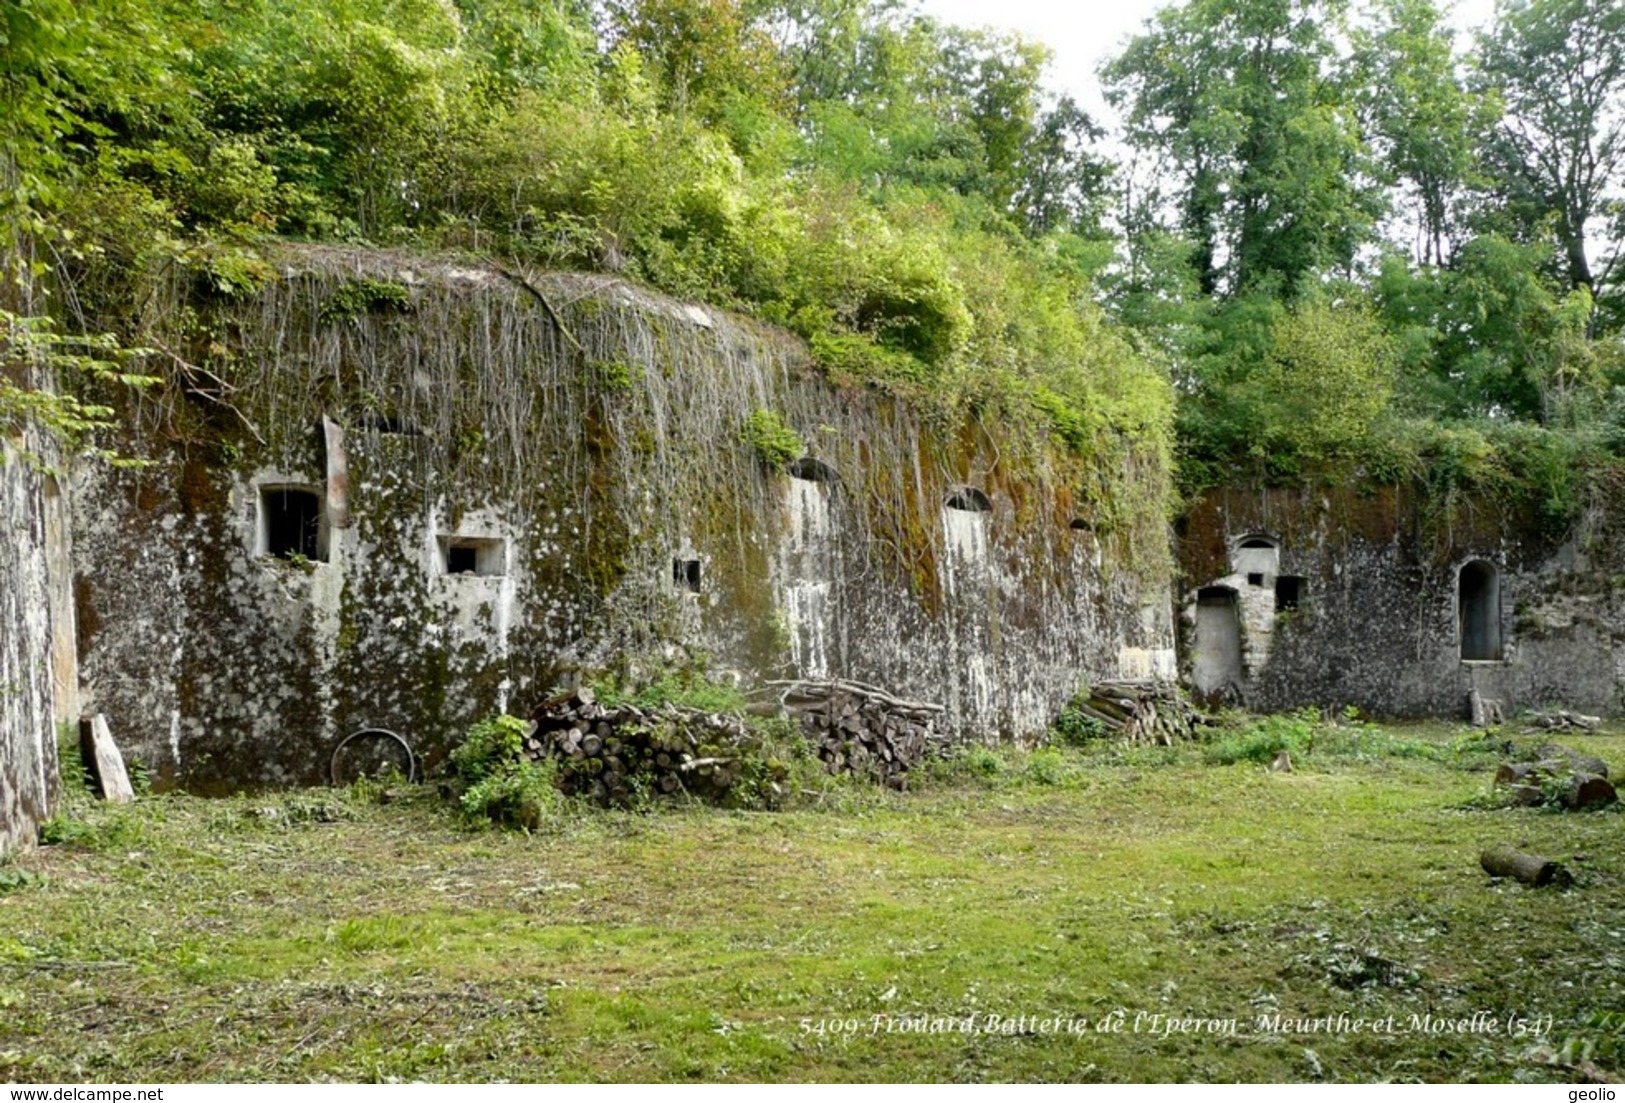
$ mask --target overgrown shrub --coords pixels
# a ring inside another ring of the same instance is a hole
[[[1052,739],[1065,746],[1080,747],[1086,746],[1106,735],[1106,728],[1100,720],[1084,712],[1080,707],[1087,698],[1089,692],[1085,688],[1064,706],[1051,728]]]
[[[1257,718],[1240,731],[1220,736],[1204,747],[1204,759],[1213,764],[1228,765],[1242,762],[1269,763],[1283,750],[1296,757],[1313,749],[1320,724],[1319,712],[1313,708]]]
[[[1605,1067],[1617,1067],[1625,1057],[1625,1012],[1605,1010],[1594,1012],[1558,1043],[1553,1058],[1554,1062],[1573,1066],[1587,1061]]]
[[[450,761],[459,776],[471,785],[497,774],[505,772],[520,760],[527,726],[523,720],[509,715],[497,715],[477,722],[470,730],[463,743],[451,752]]]
[[[1010,770],[1006,756],[999,751],[980,744],[971,744],[953,748],[935,757],[929,757],[920,769],[912,776],[928,784],[952,785],[966,783],[992,787],[1000,784]]]
[[[992,779],[997,777],[1004,771],[1004,762],[993,749],[977,744],[965,748],[956,756],[957,764],[963,772],[971,776],[983,779]]]
[[[98,809],[98,814],[94,820],[81,820],[66,812],[59,813],[39,825],[38,836],[41,845],[77,847],[90,850],[119,849],[133,845],[142,837],[139,823],[112,809]]]
[[[1367,762],[1385,758],[1426,760],[1446,763],[1464,770],[1488,768],[1500,759],[1502,744],[1474,732],[1447,742],[1407,735],[1360,719],[1351,706],[1338,721],[1324,720],[1318,710],[1311,708],[1272,716],[1232,718],[1229,728],[1202,748],[1206,762],[1225,765],[1241,762],[1268,763],[1283,750],[1296,759],[1305,758]]]
[[[1029,756],[1023,770],[1023,779],[1042,786],[1059,786],[1068,781],[1074,772],[1066,757],[1055,748],[1038,748]]]
[[[539,762],[523,759],[509,767],[493,772],[463,792],[459,802],[465,817],[476,821],[489,820],[502,825],[534,832],[555,824],[563,810],[565,798],[556,785],[555,764],[550,760]]]
[[[563,811],[564,795],[557,789],[554,763],[530,761],[523,752],[527,723],[516,717],[500,714],[475,723],[464,742],[451,752],[450,760],[457,777],[465,786],[458,800],[465,819],[476,822],[491,822],[535,832],[554,823]]]
[[[781,469],[805,453],[807,448],[801,437],[787,425],[775,410],[757,409],[751,413],[745,424],[743,432],[745,440],[762,464],[773,469]]]
[[[794,721],[776,718],[761,718],[749,722],[752,733],[759,741],[755,747],[744,751],[741,756],[739,777],[730,790],[724,802],[727,807],[754,810],[774,810],[782,807],[801,787],[800,782],[819,765],[799,727]]]
[[[392,311],[401,312],[410,311],[412,303],[409,290],[399,282],[365,278],[351,279],[335,290],[322,305],[318,316],[322,322],[337,322],[356,319],[371,313]]]

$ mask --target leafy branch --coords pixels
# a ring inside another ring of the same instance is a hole
[[[123,467],[141,466],[145,462],[123,456],[94,442],[97,434],[115,426],[113,407],[35,385],[46,378],[63,384],[75,376],[86,382],[140,390],[159,381],[134,369],[140,360],[151,353],[147,348],[125,348],[113,334],[73,335],[58,333],[51,318],[25,317],[0,309],[0,427],[15,433],[30,424],[57,442],[65,451]],[[23,456],[31,465],[40,466],[40,458],[26,451]]]

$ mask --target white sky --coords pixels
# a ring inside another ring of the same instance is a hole
[[[1095,72],[1100,63],[1117,52],[1167,0],[1022,0],[916,0],[921,10],[943,21],[971,27],[990,26],[1019,33],[1049,47],[1054,57],[1049,76],[1052,87],[1070,94],[1100,122],[1114,121],[1104,105]],[[1494,0],[1457,0],[1449,6],[1457,32],[1458,49],[1466,44],[1465,30],[1489,25]]]

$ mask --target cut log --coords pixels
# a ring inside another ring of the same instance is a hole
[[[1590,807],[1611,805],[1617,801],[1617,792],[1611,782],[1605,777],[1587,774],[1575,774],[1570,780],[1569,785],[1564,795],[1564,804],[1570,810],[1578,810]]]
[[[1596,775],[1606,779],[1611,776],[1607,764],[1599,758],[1579,752],[1562,745],[1547,743],[1537,748],[1536,755],[1540,760],[1566,762],[1570,768],[1577,772]]]
[[[1600,717],[1577,713],[1564,710],[1557,711],[1532,718],[1535,728],[1551,731],[1580,729],[1590,731],[1599,728],[1602,722]]]
[[[99,713],[87,721],[81,721],[81,757],[101,798],[111,803],[130,803],[135,797],[122,756],[115,743],[104,715]]]
[[[1540,786],[1527,784],[1514,784],[1509,786],[1508,791],[1516,805],[1527,807],[1532,807],[1540,804],[1544,795]]]
[[[1123,707],[1132,703],[1108,698],[1097,695],[1091,698],[1090,703],[1092,708],[1106,715],[1118,724],[1126,724],[1132,721],[1133,715],[1130,709]]]
[[[784,708],[799,718],[802,730],[829,773],[861,772],[887,782],[918,765],[938,741],[933,728],[942,706],[904,700],[868,685],[841,680],[770,682],[785,689],[778,698]],[[738,773],[737,765],[727,772],[730,777]]]
[[[713,770],[716,766],[728,763],[730,759],[718,757],[691,760],[682,764],[679,769],[684,771],[697,770],[703,772]]]
[[[1505,723],[1504,707],[1500,700],[1483,697],[1477,689],[1469,691],[1467,703],[1469,722],[1472,727],[1479,729],[1485,729]]]
[[[1513,785],[1531,781],[1537,782],[1542,778],[1561,772],[1561,764],[1549,762],[1516,762],[1502,764],[1498,769],[1494,779],[1495,785]]]
[[[1501,844],[1482,851],[1480,858],[1481,867],[1492,877],[1499,878],[1511,877],[1523,883],[1537,887],[1552,885],[1564,887],[1571,883],[1572,879],[1565,869],[1557,862],[1519,850],[1507,844]]]

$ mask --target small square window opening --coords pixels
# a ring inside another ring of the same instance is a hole
[[[699,593],[701,589],[701,561],[697,559],[673,558],[673,585],[680,592]]]
[[[260,492],[259,527],[259,544],[260,554],[287,559],[300,559],[315,562],[326,562],[327,556],[322,498],[314,489],[299,487],[261,487]]]
[[[506,574],[506,552],[505,541],[493,538],[449,537],[443,539],[443,560],[444,570],[447,575],[467,575],[489,577],[499,577]]]

